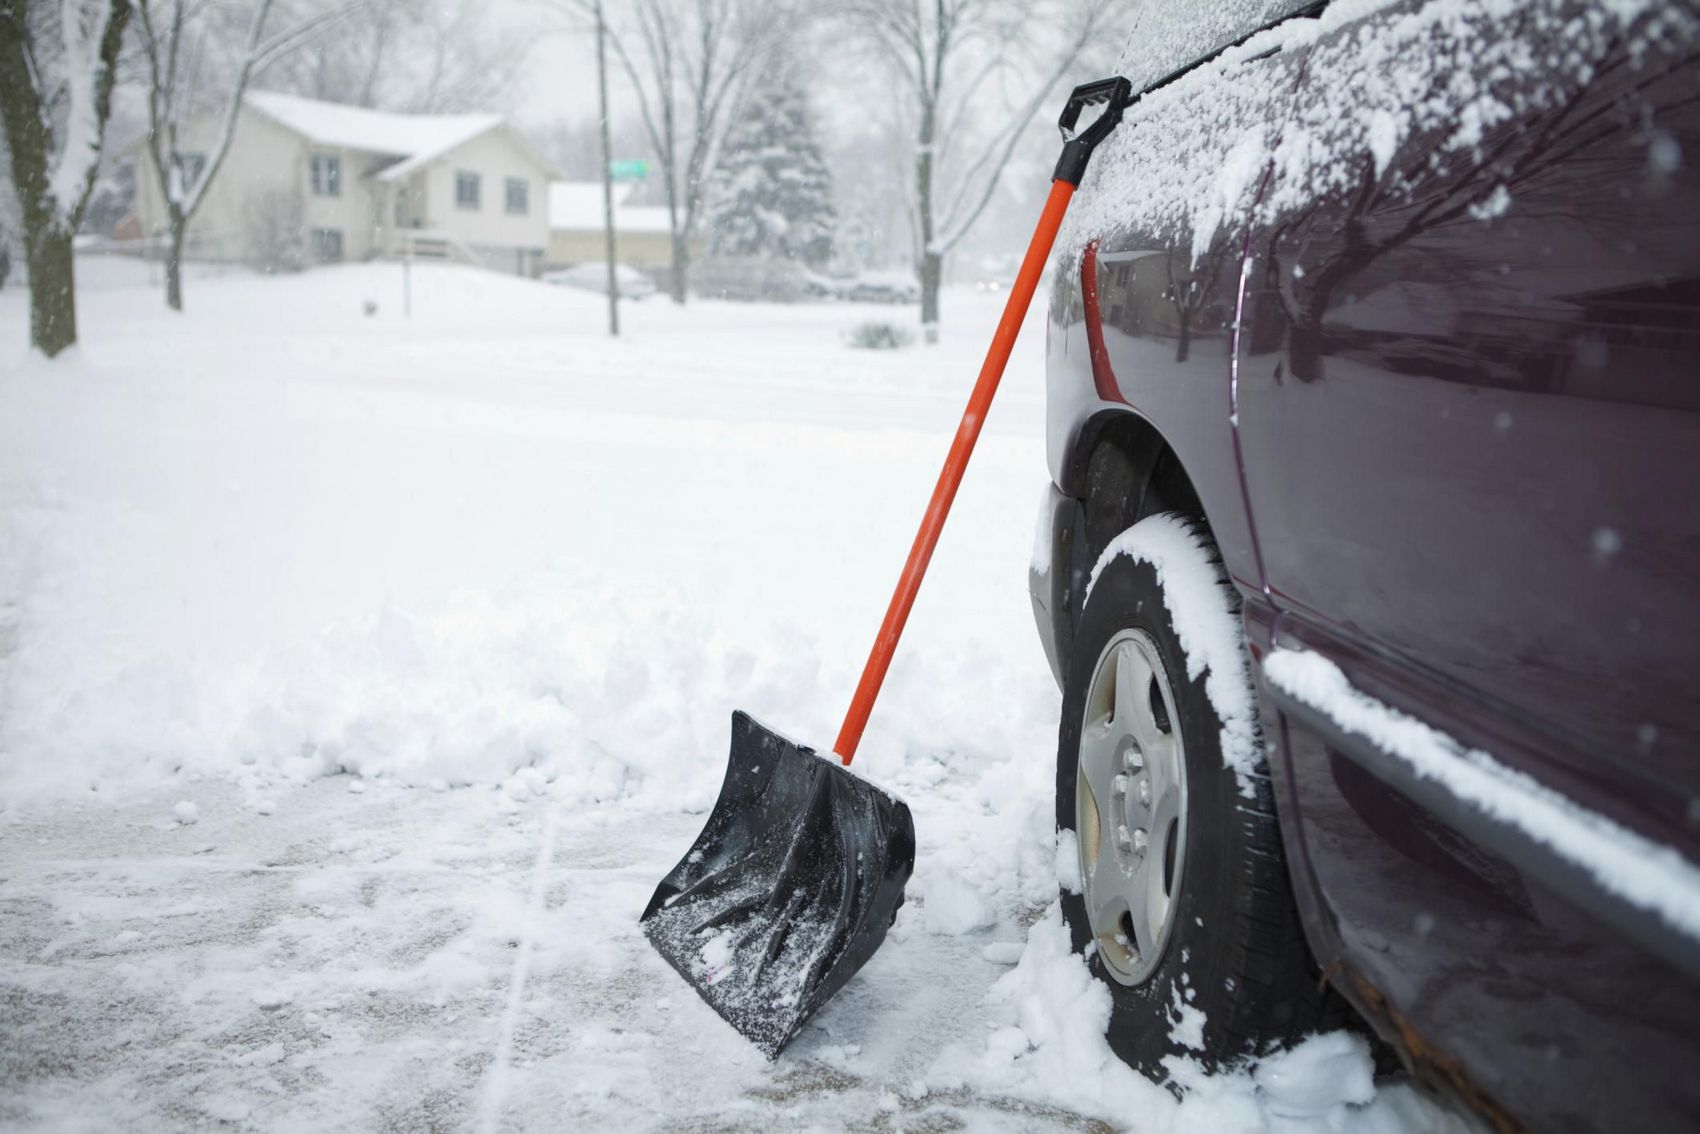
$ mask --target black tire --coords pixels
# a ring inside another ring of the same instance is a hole
[[[1238,773],[1223,763],[1221,718],[1206,692],[1207,670],[1188,680],[1188,658],[1173,625],[1169,598],[1152,562],[1121,553],[1102,565],[1082,613],[1066,675],[1057,766],[1056,818],[1059,831],[1076,831],[1076,777],[1088,687],[1106,646],[1124,630],[1141,630],[1156,644],[1174,701],[1186,777],[1185,834],[1168,937],[1155,969],[1137,985],[1115,980],[1098,954],[1082,896],[1062,888],[1061,905],[1077,952],[1088,953],[1091,970],[1110,989],[1113,1005],[1107,1040],[1121,1059],[1159,1082],[1167,1078],[1162,1060],[1172,1055],[1191,1055],[1210,1069],[1296,1041],[1334,1018],[1334,998],[1322,991],[1292,896],[1261,745],[1250,797],[1242,793]],[[1238,625],[1239,601],[1202,522],[1175,512],[1142,519],[1127,535],[1154,525],[1184,524],[1188,549],[1217,579],[1221,604]],[[1171,1036],[1185,1006],[1203,1013],[1202,1047],[1185,1045]],[[1242,645],[1236,681],[1251,682]]]

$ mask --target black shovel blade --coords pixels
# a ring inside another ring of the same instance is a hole
[[[908,806],[831,761],[767,729],[739,710],[733,713],[729,764],[721,794],[703,830],[686,856],[661,882],[640,919],[649,940],[705,1001],[772,1060],[802,1026],[878,949],[895,917],[914,864],[915,834]]]

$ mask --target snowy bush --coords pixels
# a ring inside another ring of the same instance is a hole
[[[247,261],[264,274],[301,271],[306,266],[306,249],[301,197],[297,191],[274,190],[254,195],[245,213],[245,239]]]
[[[854,326],[846,333],[846,343],[854,349],[898,349],[910,346],[914,340],[914,333],[908,328],[888,321],[878,320],[868,320]]]

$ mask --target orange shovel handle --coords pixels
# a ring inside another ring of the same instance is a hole
[[[951,446],[833,749],[845,766],[851,763],[965,470],[1075,188],[1069,180],[1055,179]]]

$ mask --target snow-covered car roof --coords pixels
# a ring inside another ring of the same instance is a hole
[[[1115,69],[1128,78],[1137,91],[1270,24],[1303,11],[1320,7],[1318,0],[1166,0],[1162,3],[1146,3],[1139,8]]]

